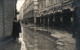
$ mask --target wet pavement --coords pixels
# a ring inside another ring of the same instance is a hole
[[[71,33],[66,31],[62,31],[54,29],[48,29],[50,28],[46,29],[42,27],[35,27],[37,28],[30,26],[32,27],[28,26],[25,27],[23,32],[25,32],[27,33],[24,33],[23,37],[24,35],[24,39],[26,44],[26,39],[30,39],[31,41],[29,42],[32,42],[33,40],[32,39],[34,38],[30,38],[34,36],[33,32],[34,32],[35,29],[35,33],[38,35],[36,36],[38,40],[37,39],[38,43],[37,41],[38,44],[37,47],[39,50],[75,50],[75,39],[73,38]],[[28,36],[29,36],[29,37],[28,38]],[[30,44],[31,44],[32,43],[30,43]],[[34,43],[33,42],[33,44],[34,44]],[[45,45],[45,46],[44,47],[44,45]],[[38,46],[39,46],[39,47],[38,48]],[[47,46],[48,46],[48,47],[47,48]],[[46,47],[46,48],[45,49],[45,47]],[[51,47],[52,47],[52,48],[51,49]],[[42,49],[42,48],[43,48],[44,49]],[[58,49],[56,49],[56,48],[57,48]]]

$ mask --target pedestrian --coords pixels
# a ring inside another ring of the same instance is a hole
[[[15,20],[13,22],[13,28],[12,35],[15,41],[16,40],[19,38],[19,34],[21,31],[21,29],[20,22]]]
[[[80,0],[73,0],[73,4],[72,4],[74,8],[74,22],[72,30],[73,37],[75,40],[76,41],[75,50],[80,50]]]

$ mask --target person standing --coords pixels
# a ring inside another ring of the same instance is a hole
[[[19,34],[21,31],[21,29],[20,22],[15,20],[13,22],[13,28],[12,35],[15,41],[16,40],[19,38]]]
[[[73,3],[72,4],[74,8],[74,22],[72,30],[73,38],[75,39],[76,43],[75,50],[80,50],[80,0],[73,0]]]

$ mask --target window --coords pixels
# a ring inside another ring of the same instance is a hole
[[[70,1],[68,0],[63,0],[63,3],[66,2]]]
[[[45,0],[43,1],[43,5],[45,8],[46,4]]]
[[[53,4],[54,4],[58,3],[56,1],[58,0],[53,0]]]
[[[56,0],[57,3],[60,3],[62,1],[60,0]]]

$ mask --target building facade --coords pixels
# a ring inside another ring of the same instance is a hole
[[[23,19],[26,19],[28,23],[31,23],[29,22],[34,23],[34,17],[36,12],[37,12],[38,7],[37,3],[38,5],[37,0],[26,0],[24,4],[23,5]],[[31,20],[32,21],[29,20],[30,18]]]
[[[1,38],[12,35],[12,31],[13,23],[13,19],[15,16],[15,12],[17,0],[0,0],[0,38]]]

